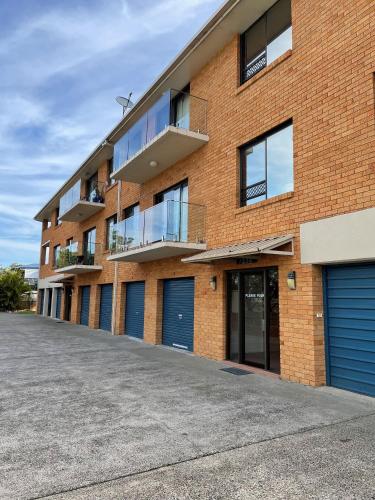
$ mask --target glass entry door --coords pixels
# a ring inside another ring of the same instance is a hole
[[[276,269],[267,269],[263,270],[254,270],[230,272],[228,276],[228,355],[229,359],[235,362],[248,364],[279,373],[280,369],[279,313],[278,282],[278,273]]]
[[[259,366],[265,368],[265,355],[266,351],[265,340],[265,307],[264,272],[251,272],[243,275],[242,299],[243,303],[243,321],[244,341],[243,362]]]

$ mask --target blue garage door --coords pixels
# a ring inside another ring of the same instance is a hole
[[[185,278],[183,279],[173,279],[164,281],[163,309],[163,344],[170,346],[187,350],[193,351],[194,325],[194,278]]]
[[[113,284],[106,284],[101,286],[100,312],[99,321],[99,328],[104,330],[111,331],[112,321],[112,302]]]
[[[87,326],[88,326],[89,322],[90,299],[90,286],[82,286],[81,289],[81,301],[80,320],[80,324]]]
[[[333,386],[369,395],[375,396],[375,265],[360,265],[358,266],[337,266],[327,267],[325,271],[326,339],[327,373],[327,383]]]
[[[56,291],[56,318],[61,319],[61,304],[62,290],[61,288],[57,288]]]
[[[39,306],[38,310],[41,315],[43,314],[44,302],[44,296],[45,290],[43,289],[39,289]]]
[[[144,293],[145,287],[144,282],[135,282],[126,284],[126,296],[125,319],[125,332],[127,335],[142,339],[144,334]]]

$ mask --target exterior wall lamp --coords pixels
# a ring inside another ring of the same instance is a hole
[[[288,273],[287,279],[287,283],[289,290],[295,290],[296,288],[296,275],[295,271],[292,271]]]
[[[209,283],[211,288],[211,289],[215,291],[217,287],[217,278],[216,276],[212,276],[210,279]]]

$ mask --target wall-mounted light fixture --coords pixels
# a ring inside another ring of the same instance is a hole
[[[295,290],[296,288],[296,275],[295,271],[291,271],[288,273],[287,280],[287,284],[289,289],[291,290]]]
[[[209,281],[211,289],[215,291],[217,287],[217,278],[216,276],[212,276]]]
[[[152,168],[156,168],[158,166],[158,162],[154,160],[151,160],[149,163],[150,167]]]

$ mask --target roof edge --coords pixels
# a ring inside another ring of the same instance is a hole
[[[151,96],[155,94],[167,78],[172,75],[188,56],[191,53],[197,49],[201,43],[208,35],[219,23],[241,0],[227,0],[209,19],[197,33],[192,38],[165,69],[156,79],[138,100],[130,112],[122,119],[117,124],[88,156],[54,195],[48,201],[34,217],[34,220],[41,222],[44,218],[43,212],[47,211],[49,206],[56,198],[60,197],[68,186],[79,174],[95,157],[101,150],[106,143],[110,143],[113,138],[123,129],[137,111],[146,104]]]

